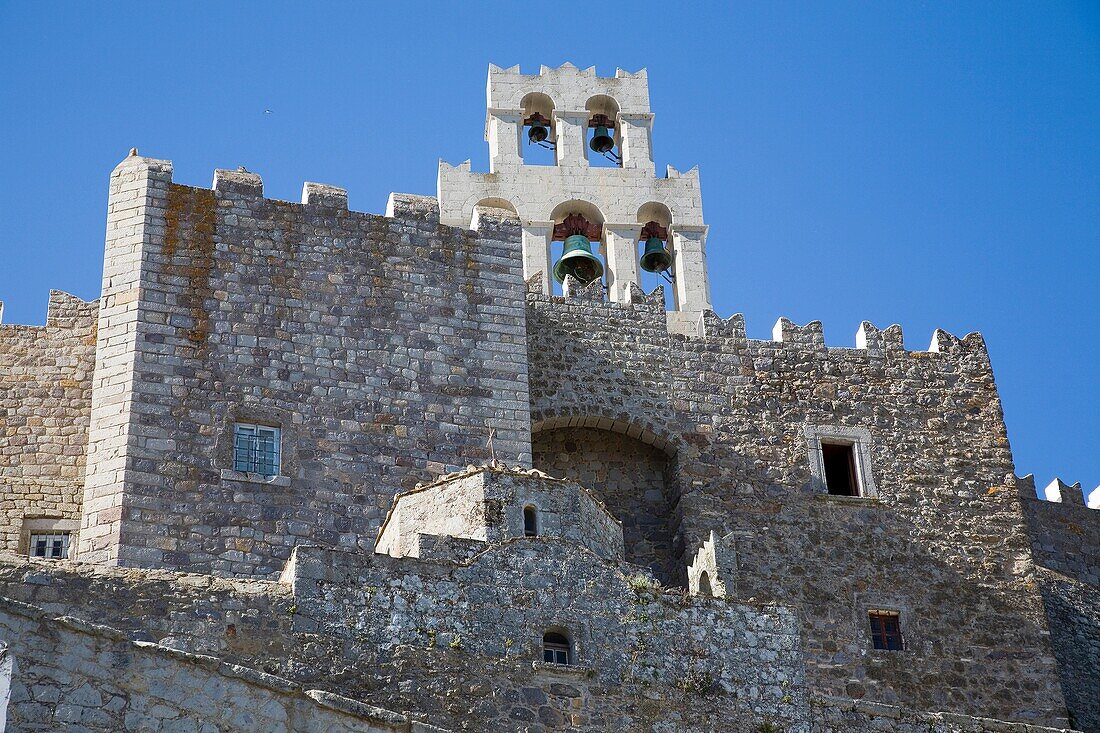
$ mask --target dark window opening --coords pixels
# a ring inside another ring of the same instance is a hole
[[[832,495],[860,496],[855,461],[855,446],[851,444],[822,443],[821,447],[823,459],[825,476],[828,493]]]
[[[537,518],[536,509],[532,506],[528,506],[523,509],[524,532],[524,536],[529,537],[534,537],[538,535]]]
[[[29,557],[52,559],[67,559],[69,555],[70,543],[70,533],[66,531],[52,531],[39,534],[31,534],[29,544]]]
[[[709,575],[706,571],[703,571],[700,576],[699,581],[699,594],[703,596],[713,596]]]
[[[903,646],[900,625],[900,616],[896,612],[870,611],[869,616],[874,650],[902,650]]]
[[[571,645],[568,639],[562,634],[553,632],[546,632],[543,638],[543,653],[544,661],[549,663],[567,665],[572,664],[571,653]]]

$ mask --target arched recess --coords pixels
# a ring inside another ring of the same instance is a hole
[[[601,167],[622,167],[622,142],[621,125],[618,118],[620,110],[619,105],[615,99],[607,95],[595,95],[586,101],[585,108],[589,113],[589,128],[585,135],[585,151],[590,165]],[[595,126],[607,126],[611,128],[611,135],[614,140],[614,147],[607,156],[588,148]]]
[[[550,418],[534,423],[532,439],[533,466],[552,476],[574,480],[594,492],[613,515],[623,523],[626,562],[649,568],[665,585],[684,585],[686,576],[678,541],[680,493],[676,479],[676,451],[673,443],[645,428],[607,418],[574,416],[566,418]]]
[[[556,154],[554,150],[557,137],[557,129],[554,117],[555,104],[551,96],[538,92],[531,92],[524,96],[520,103],[520,107],[523,111],[522,159],[525,164],[542,165],[556,165]],[[548,134],[545,140],[537,141],[531,137],[532,126],[541,126]]]
[[[655,232],[662,240],[665,250],[671,254],[673,250],[671,231],[673,216],[668,206],[661,202],[649,201],[638,207],[636,222],[642,226],[642,240],[637,243],[639,263],[644,252],[645,238]],[[650,293],[658,286],[664,286],[665,306],[667,310],[679,310],[675,290],[672,283],[677,275],[674,264],[662,273],[648,271],[639,264],[639,284],[644,292]]]
[[[609,267],[605,250],[605,234],[604,230],[605,216],[598,206],[588,201],[573,199],[559,203],[550,211],[548,219],[554,226],[550,232],[550,272],[562,257],[564,241],[555,234],[556,227],[577,214],[594,227],[594,232],[585,235],[590,239],[592,253],[601,261],[603,272],[600,278],[605,283]],[[552,276],[552,293],[558,295],[562,295],[562,285]]]

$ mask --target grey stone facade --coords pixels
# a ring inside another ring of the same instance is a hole
[[[91,304],[54,292],[46,327],[0,326],[0,583],[0,677],[8,676],[10,730],[590,730],[821,733],[1100,730],[1099,514],[1064,490],[1062,503],[1038,501],[1030,480],[1017,478],[985,342],[936,331],[928,351],[905,350],[900,327],[861,326],[853,349],[826,346],[821,324],[777,323],[772,340],[747,339],[743,319],[709,311],[697,171],[687,176],[691,219],[671,240],[682,307],[667,312],[662,290],[646,295],[632,280],[633,222],[602,222],[620,274],[614,282],[564,280],[562,296],[551,295],[543,267],[553,223],[518,218],[505,201],[446,193],[476,229],[441,224],[435,198],[394,194],[385,217],[349,211],[343,189],[307,182],[301,204],[265,199],[258,174],[217,170],[212,190],[173,183],[171,163],[132,154],[111,174],[102,298]],[[233,427],[238,422],[279,429],[280,468],[272,477],[236,470]],[[608,168],[607,207],[658,216],[630,197],[664,190],[637,156],[627,172]],[[27,560],[26,534],[48,526],[74,536],[70,560]],[[828,494],[825,457],[830,445],[848,446],[857,496]],[[538,172],[564,191],[574,176],[599,191],[602,175],[573,155],[561,169]],[[871,612],[898,618],[902,649],[874,648]],[[546,634],[567,640],[569,665],[542,661]],[[542,80],[557,85],[596,83],[594,73],[569,68]],[[488,115],[495,136],[523,117],[496,107]],[[558,109],[570,135],[582,135],[583,112]],[[645,76],[624,75],[617,85],[640,96]],[[635,144],[651,118],[629,111]],[[504,191],[513,183],[492,172],[476,179]],[[509,85],[529,78],[497,69]]]

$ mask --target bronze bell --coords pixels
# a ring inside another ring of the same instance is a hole
[[[531,116],[524,120],[524,124],[529,126],[528,135],[530,143],[538,144],[543,142],[549,138],[549,120],[536,111]]]
[[[666,271],[673,263],[673,259],[671,255],[664,246],[664,242],[658,236],[651,236],[646,239],[643,253],[640,260],[640,264],[641,268],[647,271],[656,273]]]
[[[599,258],[592,254],[590,240],[582,234],[574,234],[569,236],[564,240],[563,255],[554,266],[553,273],[556,280],[560,283],[564,282],[565,276],[569,275],[578,280],[587,284],[601,277],[603,273],[603,266]]]
[[[530,125],[528,133],[529,141],[532,143],[537,144],[544,141],[548,138],[549,134],[548,128],[541,124],[534,123]]]
[[[600,125],[596,127],[594,135],[590,142],[590,148],[594,151],[602,154],[607,153],[613,150],[615,146],[615,142],[609,131],[608,127]]]

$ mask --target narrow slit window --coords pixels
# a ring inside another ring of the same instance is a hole
[[[872,635],[873,647],[877,650],[903,650],[903,644],[900,626],[900,616],[897,612],[873,610],[869,612],[869,619]]]
[[[827,490],[830,495],[855,496],[860,496],[855,456],[855,446],[851,444],[831,443],[822,442],[821,446]]]
[[[239,423],[234,426],[234,470],[247,473],[256,473],[269,478],[278,475],[280,470],[280,428]]]
[[[67,559],[69,556],[70,532],[50,532],[52,533],[30,534],[29,556],[34,558],[55,559]]]
[[[555,664],[568,665],[572,663],[572,654],[571,645],[567,637],[562,634],[553,632],[546,632],[543,638],[543,657],[545,662]]]
[[[532,506],[528,506],[523,509],[524,536],[529,537],[534,537],[538,535],[537,510]]]

